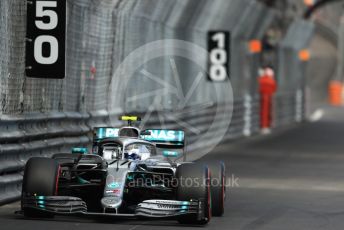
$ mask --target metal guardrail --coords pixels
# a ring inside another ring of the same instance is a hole
[[[68,151],[72,146],[79,145],[88,145],[90,142],[90,128],[87,123],[90,115],[86,114],[70,113],[55,113],[53,114],[28,114],[24,116],[8,116],[4,115],[0,116],[0,127],[2,131],[0,135],[0,204],[8,202],[19,198],[21,191],[22,171],[26,162],[30,157],[37,156],[50,156],[54,153]]]
[[[21,189],[22,175],[19,173],[15,174],[7,175],[1,175],[0,178],[0,204],[3,204],[18,200],[21,194]]]
[[[220,105],[214,105],[196,114],[190,113],[184,115],[182,121],[190,126],[195,127],[203,134],[207,131],[207,136],[206,140],[198,141],[199,137],[194,133],[176,122],[172,118],[171,120],[167,119],[164,120],[164,128],[175,129],[184,129],[187,137],[187,152],[195,152],[202,148],[206,148],[216,142],[220,138],[217,136],[217,131],[216,127],[220,128],[226,125],[227,121],[214,121],[214,117],[216,110],[221,113],[225,111],[223,105],[219,104]],[[233,106],[233,112],[231,118],[230,124],[227,131],[221,140],[235,139],[244,136],[248,136],[259,132],[259,96],[249,96],[249,100],[246,98],[234,101]],[[156,128],[162,125],[159,120],[159,116],[158,112],[151,113],[151,119],[145,125],[146,128]],[[209,129],[210,125],[214,122],[214,128]],[[160,116],[166,117],[162,111]],[[179,113],[179,111],[174,111],[175,115]],[[185,109],[187,112],[188,108]]]
[[[273,125],[274,127],[278,127],[293,124],[291,123],[299,122],[303,121],[305,117],[305,102],[304,104],[305,96],[305,92],[300,90],[288,93],[278,94],[274,97],[273,108]]]

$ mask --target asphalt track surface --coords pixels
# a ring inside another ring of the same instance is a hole
[[[67,217],[58,217],[48,220],[30,220],[13,214],[19,207],[19,203],[12,204],[0,207],[0,229],[5,230],[28,229],[80,229],[84,230],[93,229],[114,229],[119,230],[152,229],[240,229],[244,230],[259,229],[343,229],[344,225],[344,166],[344,109],[326,109],[324,118],[317,122],[302,124],[286,130],[281,130],[272,134],[222,144],[212,153],[203,158],[208,159],[223,159],[229,167],[228,177],[234,176],[238,178],[238,186],[231,188],[227,195],[225,215],[220,218],[214,218],[206,227],[180,225],[173,221],[116,220],[98,220]]]

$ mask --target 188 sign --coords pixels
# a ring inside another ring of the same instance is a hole
[[[26,60],[26,74],[28,77],[45,78],[65,78],[65,34],[66,28],[65,24],[66,20],[66,0],[27,0],[27,25]]]

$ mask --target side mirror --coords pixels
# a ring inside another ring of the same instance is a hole
[[[83,147],[73,147],[72,149],[72,153],[77,154],[87,154],[88,150],[87,148]]]
[[[142,136],[150,136],[151,134],[151,132],[147,130],[143,130],[145,131],[141,131],[140,134]]]
[[[179,152],[173,151],[169,151],[165,150],[164,152],[163,150],[163,156],[166,157],[178,157],[180,155]]]

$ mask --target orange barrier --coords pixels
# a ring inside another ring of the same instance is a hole
[[[249,51],[252,53],[260,53],[262,50],[262,44],[260,40],[254,39],[255,40],[250,40],[249,43]]]
[[[303,49],[299,51],[298,56],[301,61],[306,62],[310,60],[310,53],[308,49]]]
[[[342,99],[343,83],[339,81],[330,81],[328,89],[329,97],[329,103],[334,106],[338,106],[342,105]]]

